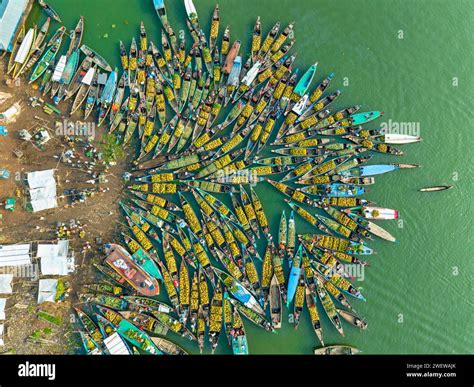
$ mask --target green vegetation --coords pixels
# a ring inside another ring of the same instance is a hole
[[[62,318],[60,317],[55,316],[43,311],[39,311],[38,314],[38,318],[44,320],[57,326],[61,325],[62,323]]]
[[[99,145],[99,149],[103,154],[103,158],[105,162],[109,162],[113,161],[118,162],[124,159],[126,155],[122,145],[118,141],[115,135],[111,134],[105,134],[102,139]]]
[[[55,302],[56,301],[60,300],[67,291],[67,287],[66,286],[62,280],[58,280],[57,289],[56,287],[57,293],[55,298]]]

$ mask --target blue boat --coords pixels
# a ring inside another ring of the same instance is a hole
[[[98,127],[102,124],[110,111],[112,101],[117,87],[118,78],[117,67],[115,70],[111,72],[104,87],[104,89],[98,101],[100,105],[99,113],[98,118]]]
[[[415,164],[379,164],[377,165],[372,165],[362,166],[342,172],[341,175],[348,177],[360,177],[371,176],[375,175],[382,174],[400,169],[410,169],[419,167]]]
[[[297,286],[301,271],[302,249],[302,245],[300,245],[297,251],[293,260],[290,272],[288,281],[287,298],[286,306],[289,307],[295,295]]]
[[[352,197],[357,196],[363,194],[368,191],[364,187],[352,184],[333,183],[331,184],[321,184],[313,185],[301,188],[301,191],[311,195],[331,197]]]
[[[233,314],[233,320],[230,334],[231,340],[232,348],[234,355],[249,355],[248,344],[246,334],[242,320],[240,314],[236,308]]]
[[[307,91],[313,79],[316,72],[318,63],[317,62],[311,66],[304,74],[300,80],[298,82],[294,89],[294,93],[295,93],[302,97]]]
[[[376,111],[370,111],[368,112],[364,112],[353,114],[350,117],[351,126],[356,126],[364,124],[374,120],[382,116],[384,112]]]
[[[265,315],[265,313],[260,305],[256,299],[243,285],[230,275],[219,269],[213,268],[216,274],[226,287],[230,294],[248,308],[261,315]]]

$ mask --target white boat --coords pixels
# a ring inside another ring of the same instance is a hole
[[[399,217],[399,213],[397,210],[386,208],[367,206],[366,207],[362,207],[361,211],[363,216],[367,219],[376,220],[389,220],[398,219]]]
[[[14,62],[19,64],[23,64],[28,56],[28,54],[29,54],[35,39],[36,35],[36,27],[34,28],[30,28],[27,33],[15,57]]]
[[[295,113],[299,116],[305,111],[307,103],[308,103],[309,97],[306,93],[305,95],[303,95],[301,99],[296,103],[292,109],[293,112]]]
[[[396,238],[394,236],[384,229],[376,224],[372,222],[367,220],[367,224],[363,226],[369,231],[369,232],[385,240],[392,242],[396,242]]]
[[[197,19],[197,13],[194,4],[192,0],[184,0],[184,4],[185,6],[186,12],[190,20]]]
[[[88,85],[90,85],[91,84],[95,74],[95,67],[91,67],[81,81],[81,83]]]
[[[422,138],[418,136],[399,134],[386,134],[382,137],[384,138],[384,142],[388,144],[406,144],[418,142],[422,140]]]
[[[245,86],[250,86],[255,79],[258,75],[260,68],[262,64],[260,61],[257,61],[247,73],[243,78],[241,83],[247,85]]]
[[[51,80],[55,82],[58,82],[61,78],[63,72],[66,65],[67,60],[67,56],[66,55],[62,55],[55,68],[54,73]]]

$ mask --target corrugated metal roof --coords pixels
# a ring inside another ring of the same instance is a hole
[[[0,0],[0,51],[11,51],[12,47],[12,41],[18,28],[20,22],[30,0]]]

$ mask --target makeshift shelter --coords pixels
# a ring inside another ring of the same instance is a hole
[[[128,355],[131,353],[130,352],[127,347],[123,340],[117,332],[115,332],[110,336],[104,339],[104,343],[108,351],[111,355]]]
[[[49,170],[39,171],[28,173],[27,179],[30,190],[29,191],[31,200],[30,203],[33,212],[36,212],[57,207],[56,186],[56,182],[54,178],[54,170]]]
[[[13,266],[19,266],[31,264],[31,244],[19,244],[17,245],[0,245],[0,267]]]
[[[5,313],[7,298],[0,298],[0,321],[3,320],[5,320]]]
[[[61,240],[56,244],[38,244],[38,250],[37,255],[41,260],[41,271],[42,275],[67,275],[73,271],[74,271],[74,258],[68,257],[69,245],[69,240]]]
[[[12,288],[13,274],[0,274],[0,294],[11,294],[13,290]]]
[[[39,281],[39,288],[38,299],[37,303],[40,304],[46,302],[56,302],[56,300],[58,280],[54,279],[43,279]]]

